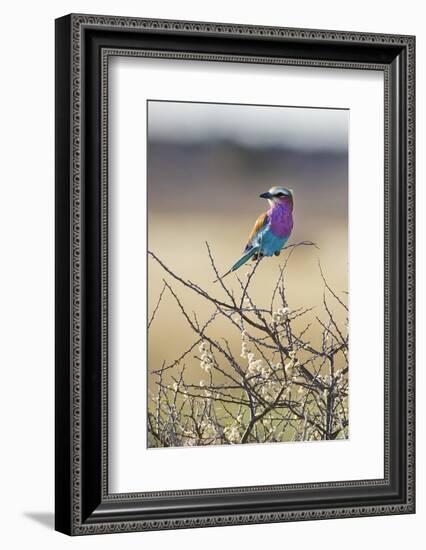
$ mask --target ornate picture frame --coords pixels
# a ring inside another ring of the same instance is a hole
[[[181,528],[415,513],[414,388],[414,273],[415,95],[415,37],[407,36],[180,21],[72,14],[56,20],[56,429],[56,530],[71,535],[78,535]],[[108,61],[113,56],[198,60],[381,71],[384,76],[384,251],[384,348],[385,366],[384,395],[384,479],[273,485],[110,494],[108,487],[108,84]]]

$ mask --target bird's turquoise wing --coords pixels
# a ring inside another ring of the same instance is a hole
[[[264,212],[258,217],[250,234],[245,248],[245,251],[247,251],[253,246],[253,242],[260,231],[268,224],[269,220],[269,218],[267,212]]]

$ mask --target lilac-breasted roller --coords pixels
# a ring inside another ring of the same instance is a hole
[[[261,194],[260,197],[267,199],[270,206],[269,210],[261,214],[256,221],[250,234],[243,254],[240,258],[223,277],[236,270],[246,263],[251,257],[254,261],[261,257],[266,256],[279,255],[289,238],[293,227],[293,194],[291,190],[283,187],[272,187],[269,191]]]

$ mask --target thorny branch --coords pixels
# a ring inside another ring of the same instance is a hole
[[[211,249],[206,242],[207,251],[213,274],[217,278],[226,297],[222,299],[212,295],[196,284],[179,276],[152,252],[147,252],[172,280],[165,280],[149,321],[149,329],[163,303],[166,292],[174,300],[182,317],[194,335],[194,342],[174,361],[151,370],[150,376],[155,378],[155,390],[150,393],[148,412],[148,442],[151,447],[184,446],[288,441],[344,439],[348,437],[348,351],[347,320],[343,327],[336,318],[335,308],[342,308],[347,317],[347,307],[343,299],[329,285],[319,264],[319,270],[324,286],[323,311],[304,323],[302,330],[296,328],[315,308],[291,309],[286,297],[285,276],[290,257],[299,246],[315,246],[313,242],[304,242],[286,247],[287,253],[272,290],[268,308],[258,308],[249,292],[260,261],[256,261],[248,273],[245,283],[237,277],[239,288],[237,294],[231,289],[229,280],[220,279]],[[213,306],[214,311],[202,325],[188,311],[173,285],[173,281],[187,288]],[[228,322],[229,332],[238,331],[239,349],[235,351],[227,339],[212,337],[210,327],[218,320]],[[188,381],[186,365],[191,360],[191,368],[200,368],[200,383],[195,384]],[[311,341],[314,322],[321,333],[320,343]]]

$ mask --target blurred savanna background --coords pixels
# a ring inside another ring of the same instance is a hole
[[[319,267],[319,260],[328,285],[338,296],[344,296],[348,288],[348,110],[277,106],[265,106],[162,101],[148,101],[148,249],[184,280],[190,280],[218,299],[226,298],[225,291],[216,282],[206,247],[207,240],[219,272],[224,273],[240,257],[255,220],[269,206],[259,195],[276,185],[292,188],[294,197],[294,227],[288,245],[304,241],[314,242],[316,246],[301,246],[293,250],[285,275],[285,291],[289,309],[313,308],[311,314],[293,322],[302,329],[312,322],[308,341],[319,345],[324,336],[323,326],[312,321],[321,315],[325,288]],[[165,291],[148,333],[148,372],[172,364],[194,342],[194,335],[170,292]],[[214,305],[172,279],[156,261],[148,257],[148,320],[153,315],[165,280],[171,282],[187,311],[202,324],[214,312]],[[260,309],[270,303],[271,295],[286,253],[262,260],[250,285],[250,295]],[[208,328],[210,336],[219,340],[226,336],[230,346],[238,351],[242,336],[236,331],[230,331],[225,319],[219,319]],[[184,358],[186,379],[197,385],[205,375],[195,352]],[[224,279],[233,293],[241,290],[236,275],[243,279],[251,269],[251,264]],[[347,311],[338,306],[332,312],[336,322],[345,327]],[[156,393],[156,377],[148,374],[148,391]],[[173,369],[168,369],[165,377],[173,380]]]

